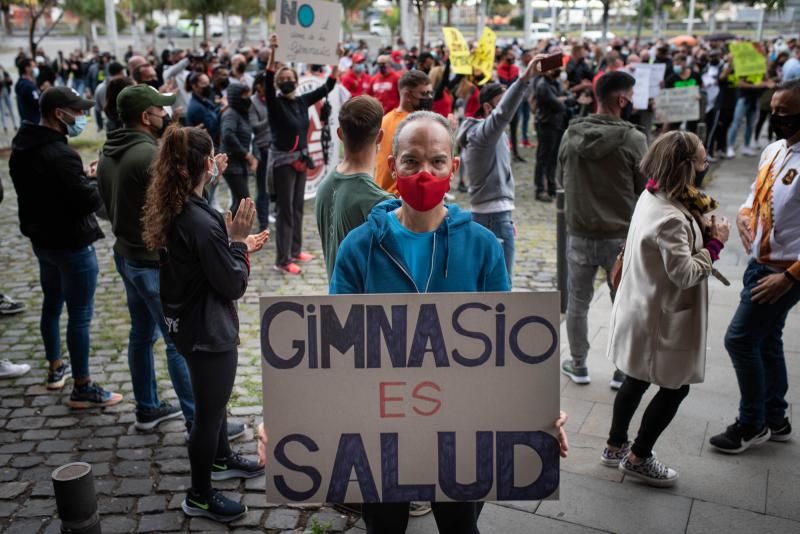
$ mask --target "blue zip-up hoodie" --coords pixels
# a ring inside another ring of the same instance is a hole
[[[403,243],[389,229],[389,214],[401,206],[401,200],[393,199],[378,203],[372,210],[366,222],[349,233],[339,248],[329,290],[330,294],[399,293],[425,293],[425,288],[417,287],[402,260]],[[509,291],[510,287],[502,249],[496,237],[491,231],[472,221],[471,214],[455,205],[447,205],[448,215],[434,234],[433,272],[427,292],[480,292]]]

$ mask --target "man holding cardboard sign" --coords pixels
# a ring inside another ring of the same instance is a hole
[[[361,502],[368,534],[404,534],[408,523],[409,501],[430,501],[440,534],[478,534],[477,521],[484,500],[536,500],[557,495],[559,457],[567,454],[563,412],[553,428],[551,421],[558,408],[558,301],[556,293],[510,293],[502,250],[494,236],[454,205],[445,206],[443,196],[460,161],[453,157],[452,134],[446,118],[421,110],[410,115],[398,126],[389,160],[402,200],[387,200],[374,208],[367,223],[349,233],[339,250],[329,291],[337,297],[279,297],[262,299],[262,351],[264,370],[265,425],[274,433],[268,445],[265,432],[260,432],[260,454],[271,465],[267,486],[270,502]],[[325,408],[297,399],[297,386],[302,384],[325,402]],[[292,402],[292,410],[275,409],[278,403]]]

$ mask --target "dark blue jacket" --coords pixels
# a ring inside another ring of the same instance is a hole
[[[17,82],[15,87],[15,91],[17,99],[18,110],[22,121],[28,121],[37,125],[40,121],[40,114],[39,101],[40,93],[35,83],[28,79],[20,77]]]
[[[218,147],[220,143],[220,108],[212,102],[206,99],[199,99],[196,95],[192,94],[186,114],[187,126],[198,126],[203,125],[211,137],[215,147]]]
[[[399,293],[416,293],[420,292],[402,261],[403,242],[397,240],[394,234],[389,231],[389,214],[401,205],[401,200],[391,199],[380,203],[373,208],[366,222],[349,233],[340,246],[329,288],[330,294]],[[434,268],[428,292],[485,292],[510,291],[510,286],[502,248],[494,234],[482,226],[472,221],[471,214],[455,205],[447,205],[448,215],[434,234]]]

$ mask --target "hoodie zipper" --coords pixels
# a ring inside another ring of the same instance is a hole
[[[398,260],[384,247],[382,243],[379,243],[381,250],[390,258],[412,283],[417,293],[421,293],[413,278]],[[424,293],[428,293],[428,291],[432,278],[435,259],[436,247],[436,235],[434,232],[433,239],[433,247],[430,273],[426,285]]]

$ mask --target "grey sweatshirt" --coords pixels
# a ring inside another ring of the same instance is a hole
[[[253,130],[254,136],[253,144],[255,148],[268,150],[271,142],[271,131],[266,102],[262,102],[257,94],[253,94],[251,97],[252,104],[249,111],[249,119]],[[254,150],[255,154],[260,157],[260,150]]]
[[[252,136],[252,129],[247,112],[243,112],[240,104],[243,100],[241,95],[247,88],[243,85],[236,83],[231,83],[228,88],[228,96],[229,108],[222,114],[221,125],[221,144],[220,151],[227,154],[229,159],[225,175],[248,175],[248,165],[245,157],[250,151]]]
[[[513,203],[515,196],[515,186],[511,166],[511,155],[505,131],[522,101],[528,95],[533,82],[519,79],[512,84],[504,94],[497,106],[486,119],[468,118],[462,123],[457,139],[463,165],[470,184],[469,193],[473,208],[480,205],[504,200]]]

